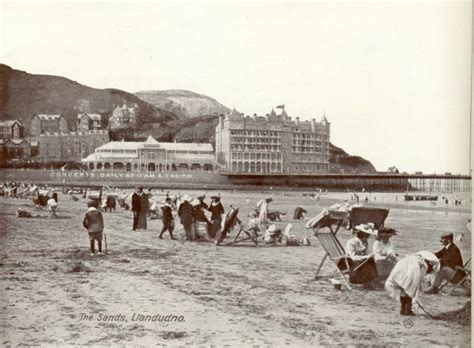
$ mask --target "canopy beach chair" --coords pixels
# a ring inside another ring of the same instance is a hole
[[[353,207],[352,209],[344,210],[326,210],[316,217],[310,220],[306,225],[307,228],[312,228],[321,245],[325,251],[325,254],[317,268],[315,278],[316,280],[324,263],[328,257],[335,264],[338,271],[348,288],[352,289],[345,277],[345,275],[356,270],[363,265],[361,264],[351,271],[345,251],[336,235],[342,225],[347,225],[351,228],[359,224],[366,223],[373,223],[376,229],[383,228],[385,220],[388,215],[389,210],[383,208]],[[344,267],[339,267],[341,264],[342,259]],[[321,231],[326,228],[330,231]]]

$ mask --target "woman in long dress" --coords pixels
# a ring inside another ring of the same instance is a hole
[[[378,276],[377,281],[385,281],[388,276],[399,259],[397,254],[395,253],[391,237],[397,235],[396,230],[389,228],[385,228],[377,232],[377,240],[373,243],[372,248],[373,253],[377,269]]]
[[[139,196],[140,196],[140,210],[138,214],[138,216],[137,229],[146,230],[147,228],[147,218],[149,206],[149,200],[147,194],[142,191]]]
[[[224,209],[221,202],[220,201],[220,196],[216,195],[215,196],[211,196],[211,203],[208,209],[212,214],[211,217],[211,221],[209,225],[208,233],[211,238],[215,238],[221,227],[222,221],[222,216],[224,213]]]

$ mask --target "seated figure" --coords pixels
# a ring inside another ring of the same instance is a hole
[[[378,280],[385,280],[389,275],[391,271],[399,259],[397,254],[394,252],[393,245],[391,238],[392,236],[397,235],[395,230],[390,228],[386,228],[377,232],[377,240],[373,243],[372,248],[374,259],[376,264],[378,276]]]
[[[430,294],[435,294],[439,293],[439,287],[444,279],[452,283],[458,283],[464,277],[465,273],[460,270],[456,270],[457,267],[463,267],[463,262],[460,250],[453,242],[453,233],[442,234],[440,242],[444,245],[442,249],[435,253],[440,262],[440,271],[437,273],[432,285],[425,293]]]
[[[378,275],[373,255],[369,253],[368,241],[371,235],[377,235],[369,225],[362,224],[355,227],[356,235],[347,241],[345,250],[348,257],[347,260],[341,259],[338,264],[339,269],[343,269],[347,267],[346,262],[347,262],[350,270],[349,277],[350,283],[357,284],[361,284],[368,288],[373,288],[372,282]]]

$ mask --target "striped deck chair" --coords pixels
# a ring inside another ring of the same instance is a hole
[[[334,263],[338,272],[341,276],[348,289],[352,289],[350,285],[345,276],[345,275],[350,273],[350,269],[345,251],[339,240],[337,238],[335,234],[330,231],[317,231],[315,234],[326,253],[322,261],[318,267],[315,277],[317,279],[319,272],[327,257]],[[342,270],[337,266],[341,260],[344,260],[345,264],[344,270]]]

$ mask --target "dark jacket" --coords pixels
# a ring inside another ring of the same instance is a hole
[[[95,209],[89,209],[86,213],[84,218],[83,221],[83,226],[87,229],[89,233],[96,232],[102,232],[104,228],[104,225],[102,213],[99,210]]]
[[[138,195],[135,191],[132,196],[132,209],[130,210],[138,212],[141,210],[141,200],[140,195]]]
[[[149,201],[148,197],[145,193],[141,193],[143,194],[139,195],[140,201],[140,211],[143,212],[148,212],[149,206]]]
[[[215,205],[211,204],[208,209],[212,214],[211,216],[211,220],[221,219],[221,215],[224,214],[224,209],[221,203],[220,202]]]
[[[186,202],[181,203],[178,210],[178,214],[181,220],[182,225],[183,224],[192,224],[193,222],[193,207],[189,202],[185,201]]]
[[[445,247],[439,251],[434,254],[440,259],[440,263],[441,267],[449,267],[453,269],[457,266],[463,266],[463,263],[460,251],[458,247],[453,243],[452,242],[447,250]]]
[[[161,208],[163,215],[162,219],[163,225],[172,225],[174,220],[172,214],[172,209],[170,206],[166,205],[165,205],[161,207]]]
[[[207,210],[208,208],[207,204],[203,202],[201,202],[201,203],[193,207],[193,216],[195,221],[198,222],[208,222],[208,220],[204,212],[205,208]]]

